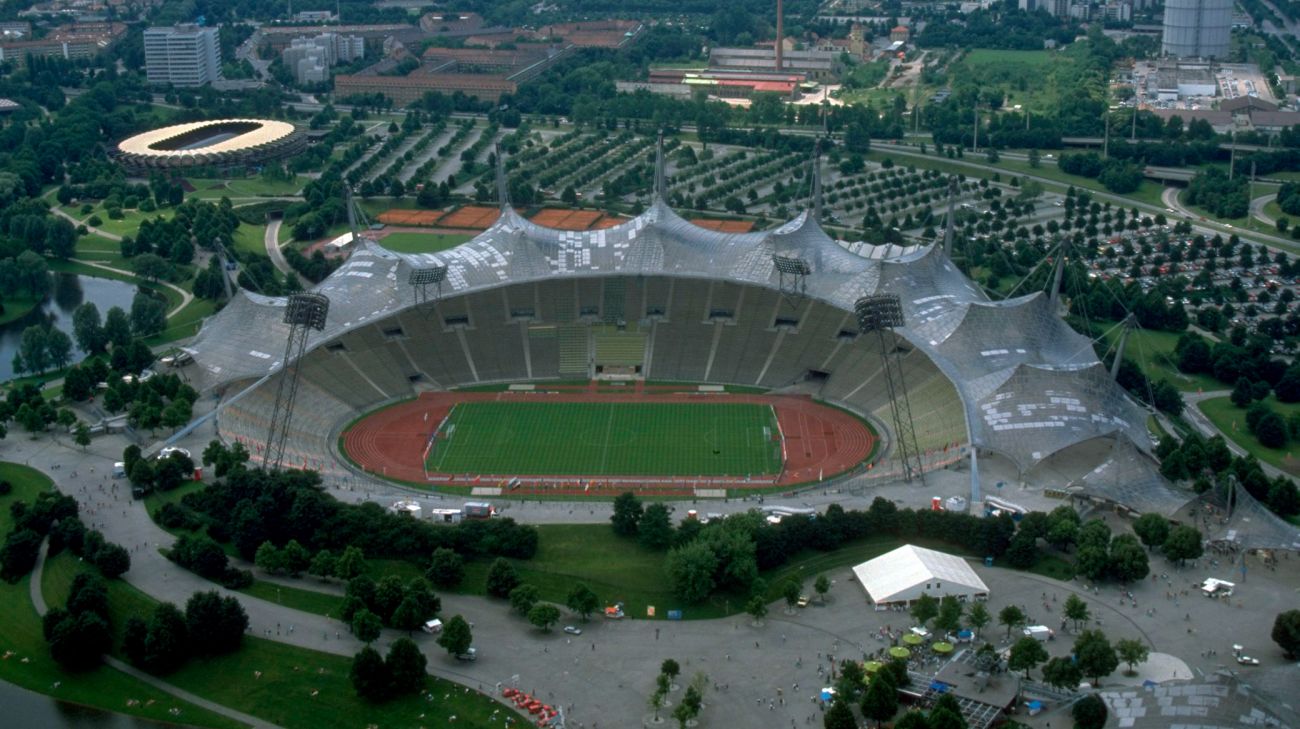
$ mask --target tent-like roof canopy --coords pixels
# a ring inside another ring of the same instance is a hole
[[[442,298],[544,280],[607,276],[669,276],[779,289],[781,278],[773,257],[797,258],[807,263],[806,295],[852,315],[857,299],[874,294],[898,294],[906,324],[895,331],[931,359],[952,382],[962,400],[971,443],[1006,456],[1023,471],[1059,450],[1102,435],[1126,437],[1146,451],[1150,446],[1145,414],[1108,375],[1087,339],[1067,326],[1041,292],[1003,301],[990,301],[944,254],[941,246],[842,244],[825,233],[810,210],[774,230],[730,234],[701,228],[682,219],[658,196],[646,212],[614,228],[589,231],[565,231],[536,225],[505,205],[496,223],[472,240],[448,251],[422,254],[399,254],[363,238],[347,262],[313,290],[327,295],[331,303],[324,331],[311,333],[307,345],[313,350],[351,331],[382,321],[417,305],[408,281],[412,270],[446,267]],[[239,380],[262,378],[279,370],[288,330],[282,320],[286,300],[240,292],[219,315],[208,319],[189,350],[198,365],[197,387],[213,387]]]
[[[920,585],[935,584],[930,592],[940,595],[987,594],[988,588],[965,560],[953,555],[912,545],[906,545],[854,567],[854,574],[874,603],[879,604],[913,599],[915,595],[909,594]]]

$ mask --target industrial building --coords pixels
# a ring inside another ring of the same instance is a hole
[[[843,70],[839,53],[820,50],[782,50],[780,71],[803,74],[808,78],[818,80],[832,79]],[[715,48],[710,51],[709,65],[711,70],[748,71],[762,71],[777,70],[777,54],[775,49],[759,48]]]
[[[1233,5],[1233,0],[1167,0],[1164,14],[1162,44],[1162,54],[1180,58],[1224,59],[1228,57]]]
[[[200,87],[221,79],[221,63],[218,30],[194,25],[180,25],[172,27],[159,27],[149,28],[144,31],[144,47],[148,82],[152,84],[168,84],[178,87]]]
[[[9,22],[6,28],[0,29],[0,62],[11,62],[21,68],[25,65],[27,57],[52,57],[70,60],[89,60],[110,47],[126,34],[127,26],[122,23],[96,22],[79,22],[54,29],[43,38],[31,40],[30,25]]]
[[[988,598],[988,588],[966,561],[960,557],[912,545],[905,545],[852,568],[856,579],[866,592],[873,605],[909,604],[925,594],[937,598],[950,595],[963,600]]]

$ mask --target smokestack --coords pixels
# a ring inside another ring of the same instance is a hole
[[[777,0],[776,33],[775,55],[776,71],[779,73],[783,72],[783,4],[782,0]]]

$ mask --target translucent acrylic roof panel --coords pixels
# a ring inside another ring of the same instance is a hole
[[[331,306],[325,330],[311,333],[307,345],[312,349],[345,333],[386,319],[416,305],[409,279],[412,270],[440,266],[448,268],[439,293],[447,297],[554,278],[645,275],[699,278],[777,289],[782,283],[773,255],[806,261],[810,272],[800,284],[808,297],[850,314],[859,297],[884,291],[900,296],[906,324],[897,332],[932,360],[953,383],[964,404],[970,436],[975,443],[1009,455],[1022,470],[1063,447],[1100,435],[1123,431],[1143,449],[1149,448],[1141,412],[1102,371],[1088,343],[1060,320],[1039,294],[1005,302],[992,302],[936,247],[843,245],[829,236],[807,212],[773,230],[730,234],[698,227],[679,216],[658,198],[644,213],[613,228],[591,231],[564,231],[536,225],[506,207],[493,225],[473,239],[450,250],[425,254],[394,253],[363,237],[347,262],[314,289],[330,297]],[[198,364],[198,385],[211,388],[233,380],[262,377],[281,366],[287,329],[281,321],[284,301],[242,292],[217,315],[209,319],[188,349]]]
[[[1116,437],[1108,458],[1080,480],[1084,493],[1112,502],[1121,504],[1141,513],[1155,513],[1171,516],[1179,511],[1189,502],[1195,498],[1195,494],[1174,487],[1160,475],[1157,464],[1147,455],[1139,451],[1127,437]]]

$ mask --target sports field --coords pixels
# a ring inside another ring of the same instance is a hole
[[[775,415],[770,405],[721,403],[564,402],[461,402],[451,410],[428,451],[425,465],[430,472],[527,475],[642,476],[741,476],[779,473],[781,469],[781,443]]]

